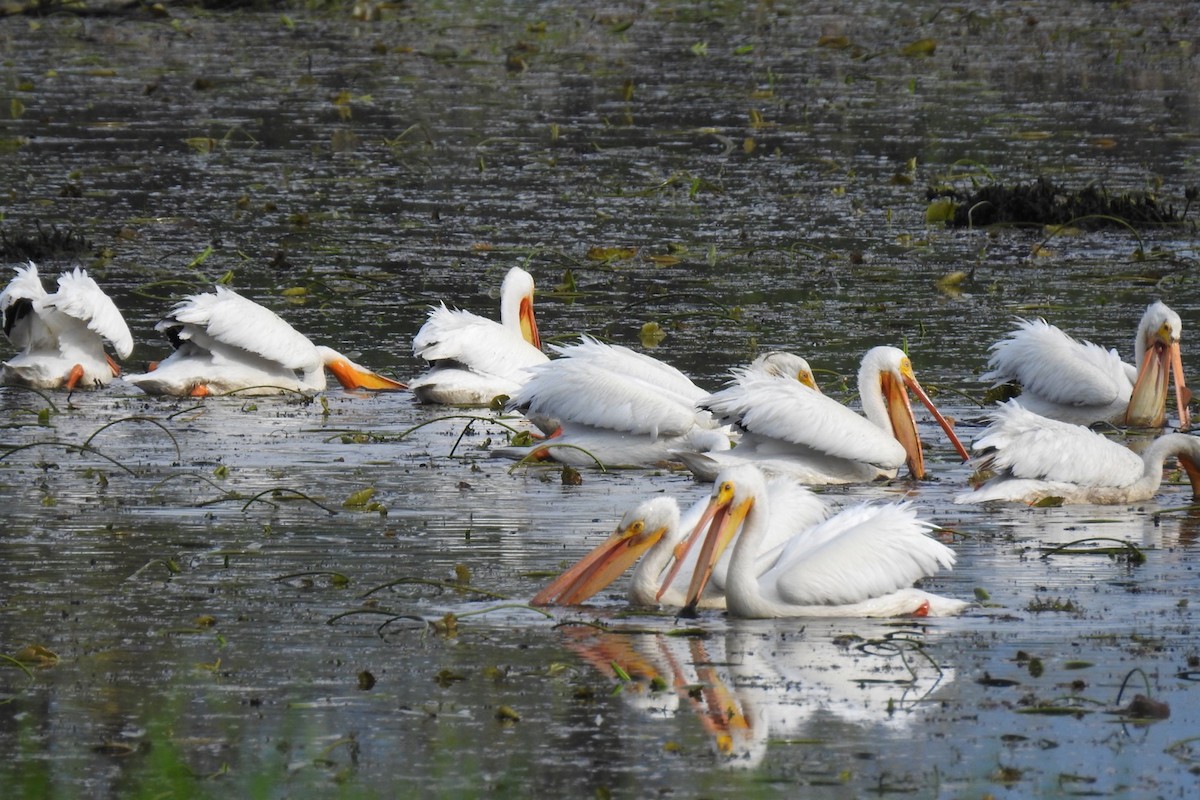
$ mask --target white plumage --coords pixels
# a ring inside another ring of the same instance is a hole
[[[775,513],[762,471],[750,464],[727,468],[719,477],[699,530],[708,525],[700,565],[715,564],[732,541],[733,552],[725,580],[726,607],[732,616],[755,618],[811,616],[847,616],[948,615],[960,613],[970,604],[913,588],[911,583],[954,565],[954,551],[929,536],[936,526],[919,519],[911,503],[903,502],[884,505],[864,504],[848,508],[772,549],[764,549],[764,539]],[[689,606],[702,592],[709,577],[704,570],[696,570],[688,594]]]
[[[0,310],[5,334],[21,352],[3,364],[0,381],[42,388],[89,388],[109,384],[120,370],[104,351],[105,342],[111,345],[121,359],[127,358],[133,350],[132,335],[116,305],[84,270],[78,267],[59,276],[56,293],[48,294],[42,285],[36,264],[30,262],[25,266],[16,268],[16,276],[0,295]]]
[[[1136,366],[1124,363],[1115,349],[1109,350],[1087,341],[1078,341],[1044,320],[1018,320],[1019,326],[1004,339],[992,345],[988,371],[981,378],[999,383],[1013,380],[1022,386],[1019,402],[1034,413],[1057,420],[1086,425],[1098,422],[1150,426],[1163,426],[1170,373],[1174,372],[1180,428],[1189,427],[1187,404],[1190,397],[1182,372],[1180,350],[1182,323],[1178,314],[1159,301],[1149,305],[1138,325],[1134,343]]]
[[[896,347],[875,347],[864,356],[857,379],[865,418],[816,390],[814,385],[773,377],[762,372],[741,372],[728,387],[702,400],[700,406],[711,411],[717,420],[731,425],[742,435],[736,447],[730,451],[695,455],[683,454],[679,456],[699,479],[711,481],[724,467],[750,462],[772,474],[784,474],[809,484],[831,484],[870,481],[881,477],[892,478],[906,461],[914,478],[924,478],[924,457],[905,387],[912,390],[926,404],[964,459],[968,456],[952,430],[915,379],[910,360]]]
[[[530,378],[510,400],[509,407],[519,411],[544,430],[556,432],[551,440],[529,448],[511,447],[496,450],[501,455],[522,459],[534,451],[558,461],[579,466],[594,464],[593,456],[607,466],[651,465],[671,458],[673,452],[728,448],[729,432],[713,422],[711,415],[696,408],[696,402],[708,394],[673,366],[622,346],[604,344],[586,336],[578,344],[553,348],[560,357],[529,369]]]
[[[246,394],[273,394],[282,391],[316,392],[326,388],[325,368],[329,368],[346,389],[398,390],[404,385],[378,375],[328,347],[318,346],[270,310],[221,285],[214,292],[193,295],[176,305],[168,317],[156,326],[175,346],[174,352],[147,373],[126,376],[125,380],[150,394],[201,396],[234,392]]]
[[[414,394],[421,402],[455,405],[486,405],[499,395],[512,396],[526,380],[525,368],[546,362],[547,358],[540,348],[540,340],[533,311],[534,283],[528,272],[514,266],[506,275],[501,288],[501,319],[499,323],[466,311],[448,309],[444,302],[431,309],[427,320],[413,340],[413,354],[430,363],[430,369],[409,384]]]
[[[1140,455],[1083,426],[1058,421],[1035,414],[1012,400],[992,411],[989,426],[971,448],[979,454],[973,462],[979,469],[996,473],[976,490],[956,496],[955,503],[981,503],[993,501],[1035,502],[1053,496],[1069,504],[1111,504],[1140,501],[1155,496],[1161,484],[1165,460],[1175,455],[1190,477],[1194,494],[1200,493],[1200,439],[1186,434],[1170,434],[1159,437]]]
[[[636,561],[627,594],[632,604],[682,607],[686,601],[684,589],[695,569],[699,553],[692,547],[679,564],[675,563],[676,547],[698,524],[708,504],[708,498],[702,498],[682,514],[676,499],[664,495],[647,500],[625,513],[614,534],[566,571],[533,599],[535,605],[559,604],[568,605],[580,604],[612,583]],[[764,551],[768,551],[826,517],[829,511],[823,501],[805,487],[785,478],[768,480],[766,490],[777,512],[765,537]],[[724,587],[729,552],[714,566],[714,575],[697,604],[702,607],[724,608]],[[671,584],[662,592],[664,582]]]

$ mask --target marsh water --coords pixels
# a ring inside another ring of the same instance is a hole
[[[409,345],[430,304],[440,299],[492,316],[503,272],[519,263],[539,281],[538,322],[550,342],[588,333],[654,353],[715,390],[734,368],[768,347],[806,354],[826,391],[850,402],[858,357],[872,344],[902,345],[966,441],[981,425],[987,348],[1021,316],[1039,315],[1131,357],[1133,328],[1147,302],[1162,297],[1184,318],[1184,365],[1198,379],[1195,208],[1183,224],[1161,227],[951,229],[926,222],[926,188],[1051,179],[1065,186],[1152,192],[1181,211],[1200,176],[1200,16],[1189,4],[1034,1],[1017,5],[690,3],[607,5],[583,11],[561,3],[407,3],[212,11],[175,5],[110,13],[11,14],[0,21],[2,226],[12,263],[22,242],[70,245],[41,257],[44,275],[81,262],[116,298],[137,338],[133,367],[167,352],[152,326],[175,300],[225,279],[311,336],[401,380],[420,372]],[[1134,507],[972,509],[951,503],[970,475],[926,419],[931,479],[828,490],[831,503],[910,496],[958,552],[958,564],[926,587],[980,603],[960,619],[742,621],[629,613],[619,585],[587,608],[537,612],[523,605],[554,573],[606,537],[628,506],[661,491],[690,503],[708,490],[673,469],[587,471],[571,486],[555,468],[517,467],[488,455],[517,421],[416,405],[407,394],[189,400],[148,398],[121,383],[72,396],[0,388],[0,508],[0,793],[5,797],[652,796],[1189,797],[1198,783],[1197,519],[1184,484]],[[1095,536],[1136,546],[1085,554],[1047,549]],[[1128,710],[1137,693],[1170,707],[1165,720]]]

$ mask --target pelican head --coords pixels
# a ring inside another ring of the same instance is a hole
[[[531,601],[531,605],[573,605],[582,603],[612,583],[644,554],[670,532],[678,528],[680,516],[679,508],[674,499],[664,496],[645,501],[626,513],[611,536],[537,594]]]
[[[1126,413],[1126,424],[1137,426],[1160,427],[1164,425],[1168,383],[1173,372],[1180,429],[1185,430],[1190,427],[1188,404],[1192,395],[1186,386],[1181,363],[1180,343],[1183,325],[1178,314],[1159,300],[1148,307],[1140,322],[1135,343],[1135,356],[1137,363],[1137,374]]]
[[[768,375],[778,377],[793,378],[809,388],[820,391],[808,362],[803,358],[787,351],[770,351],[759,356],[750,364],[749,371],[760,371]]]
[[[872,422],[891,432],[907,452],[907,462],[911,475],[918,480],[925,477],[923,452],[908,395],[911,390],[925,406],[942,428],[963,460],[968,460],[969,456],[950,423],[939,411],[917,380],[910,359],[898,347],[880,346],[869,350],[863,359],[858,378],[864,413]]]
[[[765,496],[765,480],[760,470],[752,465],[740,465],[728,468],[718,475],[708,504],[694,528],[676,548],[675,561],[680,565],[698,537],[703,535],[704,540],[687,594],[687,603],[682,613],[685,616],[692,615],[717,563],[741,528],[759,498]],[[674,570],[664,579],[660,594],[668,588],[675,575]]]
[[[506,275],[501,287],[501,323],[507,327],[519,330],[523,338],[534,347],[540,349],[541,344],[534,313],[533,304],[535,289],[534,280],[528,272],[519,267],[512,267]]]

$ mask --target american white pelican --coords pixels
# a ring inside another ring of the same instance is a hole
[[[553,438],[530,447],[508,447],[496,449],[499,455],[522,459],[532,453],[575,466],[593,465],[597,459],[606,466],[645,466],[672,459],[672,452],[717,450],[729,447],[729,431],[713,421],[709,413],[696,408],[696,402],[708,394],[676,368],[622,346],[605,344],[586,336],[577,344],[553,348],[561,357],[529,369],[530,378],[511,399],[508,407],[519,411],[545,431],[557,431]]]
[[[924,457],[906,387],[924,403],[964,460],[969,456],[951,427],[916,380],[910,359],[896,347],[875,347],[865,354],[859,371],[858,384],[865,418],[815,389],[812,383],[781,379],[760,373],[741,373],[730,386],[702,400],[699,405],[742,434],[736,448],[727,452],[678,455],[698,479],[712,481],[725,466],[751,462],[772,474],[783,474],[805,483],[822,484],[861,482],[894,477],[900,465],[907,463],[913,478],[925,478]]]
[[[686,601],[683,586],[694,572],[698,551],[692,548],[685,552],[675,549],[697,525],[708,504],[708,498],[703,498],[682,515],[675,498],[660,496],[643,502],[626,513],[612,535],[535,596],[531,603],[535,605],[574,605],[582,603],[612,583],[637,560],[627,594],[629,600],[636,605],[659,605],[681,607]],[[806,487],[784,478],[767,481],[766,491],[776,512],[766,535],[765,552],[828,516],[827,506]],[[699,607],[725,607],[723,588],[729,557],[728,551],[713,570],[714,575],[698,602]]]
[[[1108,350],[1089,342],[1076,340],[1043,320],[1021,320],[1018,328],[991,346],[990,369],[981,379],[1001,383],[1013,380],[1022,386],[1019,402],[1034,413],[1066,422],[1088,425],[1098,422],[1153,427],[1163,427],[1170,372],[1174,372],[1175,392],[1181,430],[1189,427],[1188,403],[1192,395],[1186,386],[1181,364],[1180,343],[1182,324],[1179,315],[1160,301],[1148,306],[1138,326],[1134,344],[1136,366],[1122,362],[1116,350]]]
[[[326,366],[346,389],[395,390],[406,388],[402,384],[369,371],[331,348],[318,346],[270,310],[223,286],[217,286],[214,293],[193,294],[175,306],[168,317],[155,326],[175,345],[175,351],[148,373],[125,376],[125,380],[151,395],[204,396],[238,392],[244,394],[275,394],[281,391],[317,392],[326,388]]]
[[[107,341],[122,359],[127,358],[133,350],[133,337],[116,305],[81,268],[65,272],[58,279],[58,290],[53,294],[46,293],[33,261],[16,269],[16,276],[0,295],[0,309],[4,333],[21,352],[2,364],[0,382],[50,389],[91,388],[108,384],[121,370],[105,352],[104,345]]]
[[[991,423],[972,447],[979,455],[973,463],[981,470],[990,470],[996,474],[974,491],[955,496],[955,503],[981,503],[993,501],[1035,502],[1052,496],[1067,504],[1115,504],[1141,501],[1155,496],[1161,483],[1166,459],[1175,456],[1188,475],[1194,495],[1200,496],[1200,438],[1180,433],[1163,435],[1154,440],[1140,456],[1098,433],[1085,427],[1042,417],[1011,400],[991,413]]]
[[[941,616],[961,613],[970,603],[926,593],[910,584],[955,564],[954,551],[928,535],[937,527],[917,518],[915,509],[908,501],[883,505],[861,504],[846,509],[776,547],[769,555],[762,547],[774,513],[762,471],[748,464],[729,468],[721,473],[695,535],[707,528],[698,566],[692,577],[685,613],[693,609],[711,575],[711,568],[736,538],[725,581],[726,607],[732,616],[750,618],[825,616],[884,617],[904,615]],[[763,569],[764,558],[770,555],[770,567]]]
[[[542,350],[533,308],[534,282],[529,273],[515,266],[506,275],[501,288],[501,319],[499,323],[466,311],[448,309],[444,303],[432,308],[426,322],[413,339],[413,353],[431,364],[427,372],[410,383],[410,388],[421,402],[454,405],[488,405],[499,395],[513,396],[527,379],[524,369],[548,361]]]

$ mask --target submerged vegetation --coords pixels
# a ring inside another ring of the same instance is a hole
[[[1157,194],[1145,191],[1127,191],[1111,192],[1102,185],[1089,184],[1077,189],[1068,189],[1043,176],[1028,184],[990,183],[969,193],[952,188],[938,187],[928,189],[927,198],[940,206],[937,217],[953,227],[984,227],[998,224],[1052,226],[1074,226],[1084,228],[1125,227],[1143,228],[1182,224],[1200,192],[1191,186],[1184,193],[1188,204],[1178,212],[1173,204],[1162,202]]]

